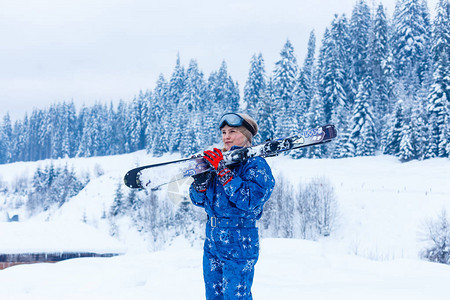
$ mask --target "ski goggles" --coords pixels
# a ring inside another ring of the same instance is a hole
[[[231,127],[238,127],[243,126],[247,129],[249,130],[253,137],[256,133],[255,130],[244,118],[239,115],[235,113],[225,113],[221,118],[219,122],[219,128],[221,129],[226,125],[230,126]]]

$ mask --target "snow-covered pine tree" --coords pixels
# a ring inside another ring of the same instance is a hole
[[[450,53],[450,2],[447,0],[439,0],[436,7],[436,16],[433,23],[432,39],[431,46],[431,50],[433,61],[436,65],[441,58],[442,53]]]
[[[203,102],[206,97],[207,86],[205,81],[203,72],[201,72],[199,68],[196,60],[191,60],[188,68],[186,74],[187,75],[185,89],[180,100],[178,107],[178,113],[186,113],[188,114],[192,112],[198,111]]]
[[[252,57],[250,64],[250,68],[247,81],[244,88],[244,100],[247,104],[246,111],[249,115],[255,118],[258,113],[258,107],[259,103],[263,100],[266,94],[266,75],[264,63],[264,60],[260,52],[257,56],[255,53]]]
[[[91,109],[86,109],[86,114],[83,119],[84,123],[83,126],[82,135],[80,136],[80,140],[79,147],[77,152],[77,156],[82,157],[88,157],[93,156],[95,151],[94,149],[95,145],[94,144],[95,134],[94,125],[95,119]]]
[[[43,203],[45,195],[44,194],[45,187],[44,182],[44,176],[40,166],[39,165],[33,175],[33,177],[31,183],[31,188],[28,193],[27,210],[33,213],[34,212],[41,210]]]
[[[351,50],[352,64],[354,72],[356,86],[352,87],[356,90],[358,89],[360,83],[365,79],[369,72],[369,47],[371,20],[371,14],[370,9],[365,0],[359,0],[355,5],[353,9],[350,24]]]
[[[181,64],[179,55],[178,54],[175,67],[169,82],[168,102],[172,109],[170,114],[165,115],[165,120],[164,125],[166,134],[168,134],[169,146],[169,151],[174,152],[179,150],[179,145],[183,127],[184,120],[180,118],[180,114],[178,105],[182,98],[186,87],[187,77],[186,72],[184,68]]]
[[[39,174],[40,178],[37,178],[39,184],[41,189],[40,188],[41,205],[40,210],[46,211],[53,205],[58,203],[60,199],[59,194],[60,187],[55,184],[56,180],[60,176],[61,172],[57,167],[56,169],[52,162],[51,164],[46,166],[43,171]]]
[[[199,113],[193,114],[193,112],[190,116],[188,125],[186,127],[180,141],[180,154],[184,157],[188,157],[204,149],[200,146],[202,142],[199,137],[198,131],[202,129],[202,127],[199,121]]]
[[[350,63],[349,58],[351,54],[347,52],[351,49],[348,39],[349,35],[349,27],[345,15],[339,18],[337,14],[332,22],[332,29],[325,32],[321,48],[319,53],[318,78],[319,82],[318,87],[318,91],[322,98],[326,123],[334,124],[338,128],[339,133],[337,142],[327,146],[329,153],[335,157],[341,157],[344,151],[342,147],[345,143],[345,138],[347,134],[347,126],[351,105],[351,99],[353,92],[351,86],[352,79],[351,72],[347,67]]]
[[[431,88],[428,97],[427,107],[429,114],[428,124],[429,132],[429,141],[425,155],[426,158],[435,157],[445,157],[450,155],[450,142],[449,138],[450,126],[449,120],[450,108],[449,104],[450,98],[450,62],[449,58],[450,48],[450,5],[448,0],[440,0],[436,7],[436,15],[433,26],[432,45],[432,56],[435,70],[433,75]]]
[[[50,138],[46,140],[49,144],[45,146],[49,148],[50,156],[46,157],[54,158],[69,157],[74,155],[75,150],[74,141],[76,141],[76,116],[75,107],[72,100],[72,102],[68,104],[65,102],[59,103],[51,106],[48,112],[44,112],[47,116],[47,127],[49,131]]]
[[[52,109],[47,111],[43,110],[43,115],[42,122],[43,126],[41,129],[41,133],[40,138],[42,153],[42,159],[49,158],[50,158],[52,154],[51,151],[51,143],[53,136],[53,134],[55,130],[54,125],[51,120],[53,115],[55,113]]]
[[[370,74],[373,79],[373,87],[371,101],[371,105],[373,109],[377,136],[381,137],[383,132],[386,130],[387,119],[392,110],[392,106],[391,100],[394,83],[394,79],[393,70],[391,66],[392,58],[390,50],[388,23],[385,13],[385,9],[381,3],[377,9],[373,22],[370,46],[369,48],[370,54],[370,61],[369,70],[371,70]]]
[[[4,134],[3,123],[2,126],[0,128],[0,164],[3,164],[7,162],[7,154],[10,150],[9,148],[9,144],[7,144],[6,134]]]
[[[198,114],[201,110],[206,109],[207,103],[206,104],[207,94],[207,85],[204,79],[204,75],[199,69],[196,61],[192,59],[187,70],[186,88],[176,110],[176,114],[172,117],[178,118],[180,128],[185,131],[181,132],[179,143],[179,150],[183,157],[184,156],[191,155],[200,149],[198,136],[200,136],[199,130],[203,130],[203,126],[199,126],[198,118]]]
[[[309,109],[309,106],[312,100],[313,96],[315,92],[314,71],[315,54],[316,40],[315,34],[313,29],[310,34],[308,42],[307,50],[307,54],[302,67],[299,77],[299,88],[304,94],[304,103],[301,105],[303,106],[302,113],[307,114]]]
[[[272,78],[269,78],[267,84],[267,88],[263,98],[258,102],[257,110],[258,112],[256,115],[252,116],[257,123],[259,128],[258,133],[254,140],[254,143],[261,143],[265,141],[270,139],[275,138],[275,128],[274,103],[274,99]]]
[[[16,120],[12,126],[11,139],[9,145],[9,152],[12,154],[10,162],[17,161],[24,161],[31,160],[30,155],[33,145],[29,142],[31,141],[30,136],[32,131],[30,125],[29,118],[26,112],[23,120]],[[36,112],[36,109],[32,110]]]
[[[407,90],[407,95],[414,95],[416,91],[420,88],[420,84],[426,79],[426,75],[430,48],[429,47],[430,29],[427,25],[425,6],[418,0],[400,0],[397,1],[393,17],[393,31],[391,43],[393,48],[394,63],[396,74],[400,81],[404,81],[404,85]]]
[[[17,122],[14,127],[18,128],[22,127],[23,133],[23,144],[21,149],[23,158],[22,160],[38,160],[46,158],[45,147],[45,138],[47,129],[45,121],[46,116],[42,110],[33,109],[29,119],[27,115],[23,122]],[[32,140],[32,149],[27,149],[27,143]],[[31,130],[34,134],[29,134]]]
[[[294,91],[294,102],[290,110],[294,112],[294,116],[297,120],[297,126],[291,129],[299,131],[308,128],[308,114],[315,88],[314,73],[314,65],[315,45],[316,41],[314,31],[311,31],[310,36],[308,41],[307,54],[302,68],[299,72],[299,78]],[[306,156],[309,149],[299,149],[290,153],[290,156],[297,159]]]
[[[108,121],[109,127],[108,136],[109,146],[107,150],[108,155],[125,153],[126,151],[125,147],[126,143],[125,131],[124,127],[125,109],[126,106],[122,99],[120,100],[117,108],[117,112],[115,111],[113,103],[111,102],[109,107],[108,114]]]
[[[231,112],[238,111],[239,107],[239,93],[238,86],[232,79],[228,72],[227,65],[225,61],[223,61],[215,77],[215,83],[213,87],[214,95],[215,93],[217,103],[223,108],[225,112]]]
[[[427,148],[426,157],[448,157],[449,155],[448,149],[449,139],[449,109],[450,87],[450,62],[447,53],[441,53],[441,59],[436,63],[437,67],[433,77],[433,82],[428,99],[429,122],[428,123],[430,136]]]
[[[293,111],[288,110],[293,107],[294,95],[294,91],[298,83],[298,69],[297,60],[294,53],[294,49],[290,41],[288,39],[280,53],[281,58],[276,63],[273,78],[273,85],[275,100],[276,136],[286,136],[293,132],[296,132],[298,128],[297,118]]]
[[[155,156],[160,156],[169,151],[169,133],[171,129],[167,123],[167,117],[172,115],[172,107],[169,101],[169,86],[163,75],[161,74],[157,82],[149,102],[150,109],[149,110],[149,125],[147,128],[146,136],[147,140],[147,152],[151,152]]]
[[[138,96],[135,96],[129,108],[129,117],[127,127],[129,128],[130,136],[130,150],[133,151],[145,149],[146,141],[146,131],[148,124],[148,109],[149,99],[151,96],[151,92],[149,91],[146,92],[140,91]]]
[[[50,152],[50,158],[58,158],[62,157],[62,144],[65,133],[64,131],[67,127],[64,121],[64,110],[61,104],[51,105],[49,112],[49,122],[51,125],[51,138],[49,142]]]
[[[343,84],[342,86],[345,91],[346,97],[346,101],[348,109],[352,107],[357,90],[359,84],[355,74],[355,70],[353,65],[352,46],[351,28],[348,20],[345,14],[340,17],[335,16],[335,18],[332,22],[331,32],[330,32],[332,40],[335,45],[333,52],[335,57],[340,61],[340,65],[343,78]]]
[[[122,190],[123,182],[120,181],[117,185],[117,186],[114,198],[113,203],[110,208],[110,215],[114,217],[118,216],[119,214],[123,214],[124,212],[123,208],[124,206],[124,195]]]
[[[415,148],[416,142],[415,137],[414,130],[411,126],[411,117],[408,113],[411,108],[409,108],[406,112],[404,121],[400,135],[401,137],[398,156],[402,162],[406,162],[416,158],[417,156],[417,149]]]
[[[112,131],[112,133],[116,132],[115,138],[116,137],[117,138],[118,146],[117,146],[119,153],[128,153],[129,151],[129,145],[126,125],[127,115],[127,104],[122,100],[120,100],[118,105],[117,107],[117,111],[114,115],[114,122],[115,130]]]
[[[405,121],[404,104],[403,100],[399,100],[396,104],[392,116],[391,114],[391,119],[389,123],[388,131],[386,140],[386,144],[383,150],[384,154],[394,155],[398,155],[400,151],[400,144],[402,137],[402,132]]]
[[[372,110],[370,104],[370,100],[373,83],[369,75],[360,83],[354,106],[349,128],[350,133],[346,145],[346,156],[370,156],[375,154],[376,144],[375,127]]]
[[[0,129],[0,164],[12,162],[13,160],[13,153],[11,152],[13,143],[13,130],[11,120],[9,113],[6,113],[3,119],[2,125]]]
[[[64,138],[63,144],[63,148],[67,149],[66,152],[69,157],[74,157],[76,152],[76,145],[75,140],[78,140],[77,133],[76,125],[77,115],[75,105],[73,101],[73,99],[70,103],[66,104],[66,108],[65,113],[66,111],[67,132]]]
[[[90,125],[94,127],[94,133],[93,137],[94,143],[93,156],[98,156],[105,155],[107,151],[108,145],[108,140],[107,140],[109,128],[107,121],[108,119],[108,109],[106,105],[101,103],[94,105],[93,109],[92,114],[93,123]]]
[[[202,120],[199,129],[201,129],[199,133],[202,147],[209,146],[218,141],[218,130],[217,123],[220,117],[226,112],[235,112],[239,110],[239,91],[237,83],[234,82],[228,72],[226,61],[223,61],[219,70],[210,74],[208,81],[208,97],[205,96],[204,103],[200,108],[201,116],[197,117]]]
[[[336,42],[332,36],[332,32],[326,29],[325,31],[319,56],[319,91],[323,99],[324,107],[325,119],[327,123],[331,122],[332,116],[335,110],[340,106],[345,106],[346,104],[347,96],[345,86],[346,85],[343,66],[342,56]],[[338,22],[336,15],[333,24],[334,28]],[[340,124],[334,124],[339,128],[340,128]]]

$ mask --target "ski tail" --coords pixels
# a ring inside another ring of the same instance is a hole
[[[324,143],[329,142],[333,139],[337,137],[337,131],[334,125],[326,125],[322,127],[322,128],[325,133],[325,135],[322,142]]]

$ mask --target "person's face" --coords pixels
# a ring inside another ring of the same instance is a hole
[[[231,127],[227,125],[226,125],[221,129],[222,135],[222,140],[224,144],[224,148],[228,151],[230,150],[232,146],[239,146],[243,147],[249,145],[249,142],[245,136],[235,127]]]

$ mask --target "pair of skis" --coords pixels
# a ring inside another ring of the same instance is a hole
[[[130,188],[155,190],[162,186],[191,176],[210,171],[210,165],[200,156],[143,166],[128,171],[124,178],[125,185]],[[258,156],[265,157],[276,156],[281,153],[292,150],[310,146],[323,144],[331,141],[338,136],[334,125],[327,125],[303,131],[301,134],[274,140],[270,140],[258,145],[238,149],[223,153],[224,159],[226,165],[230,165],[242,162],[252,157]]]

